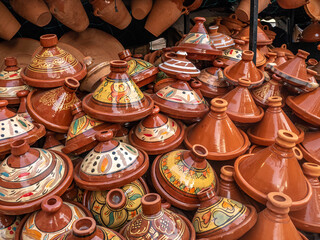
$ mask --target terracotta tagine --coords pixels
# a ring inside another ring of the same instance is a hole
[[[47,34],[40,37],[40,43],[42,47],[39,52],[35,53],[29,65],[21,71],[21,76],[25,83],[31,86],[39,88],[50,88],[62,86],[66,77],[72,77],[79,81],[84,78],[87,73],[86,65],[78,60],[68,52],[56,46],[58,43],[58,37],[54,34]]]
[[[72,153],[78,155],[85,152],[90,150],[98,144],[97,140],[95,138],[95,134],[101,131],[110,129],[114,131],[121,129],[119,124],[112,124],[100,121],[93,118],[89,116],[83,112],[81,102],[76,102],[72,108],[73,121],[70,125],[67,136],[64,149],[62,150],[65,154]]]
[[[141,59],[135,58],[133,58],[131,53],[129,49],[126,49],[118,54],[120,59],[128,62],[128,73],[132,80],[136,83],[138,87],[141,87],[148,84],[152,82],[156,79],[156,76],[159,71],[159,69],[150,63]]]
[[[10,144],[17,140],[23,139],[24,140],[31,145],[39,139],[45,135],[45,129],[43,125],[36,123],[34,124],[30,122],[23,117],[7,109],[8,101],[6,100],[0,100],[0,126],[1,130],[0,135],[0,153],[5,154],[9,153],[11,148]]]
[[[27,240],[35,238],[40,240],[41,239],[52,239],[61,234],[71,229],[73,224],[77,219],[88,216],[91,217],[91,213],[82,205],[78,203],[74,202],[63,202],[61,198],[57,196],[48,196],[42,200],[41,209],[26,216],[22,220],[17,232],[15,240]]]
[[[234,44],[234,40],[229,36],[218,32],[219,25],[215,25],[209,27],[209,35],[211,42],[211,43],[216,49],[220,50],[224,50],[229,48],[233,46]]]
[[[312,20],[313,19],[320,20],[320,6],[318,1],[314,0],[311,0],[307,2],[308,3],[304,5],[304,8],[306,12]]]
[[[195,24],[193,27],[184,39],[180,42],[178,46],[173,47],[174,52],[175,51],[184,51],[188,53],[188,59],[201,60],[207,60],[211,61],[215,59],[217,55],[221,55],[223,53],[222,52],[214,48],[210,43],[210,38],[205,27],[204,28],[204,23],[206,19],[202,17],[196,17],[194,18]]]
[[[286,56],[284,52],[278,52],[277,55],[277,57],[275,61],[274,62],[276,66],[279,66],[284,63],[288,61],[288,57]]]
[[[0,231],[0,235],[1,239],[8,240],[13,240],[15,239],[16,231],[20,224],[21,220],[22,219],[18,216],[14,216],[4,215],[0,214],[0,226],[1,224]]]
[[[309,162],[313,163],[320,164],[320,141],[319,143],[320,137],[320,132],[316,131],[318,132],[306,132],[305,135],[303,142],[298,145],[300,150],[302,151],[304,159]]]
[[[130,144],[129,139],[129,130],[130,130],[127,125],[122,125],[124,124],[120,125],[120,129],[115,133],[113,139],[119,142],[124,143]]]
[[[285,130],[278,130],[278,136],[274,144],[254,154],[247,154],[238,158],[235,163],[235,179],[242,190],[255,200],[265,205],[267,201],[267,193],[275,191],[280,191],[291,197],[293,202],[291,209],[296,210],[305,206],[311,198],[312,193],[310,184],[304,176],[297,160],[302,158],[302,153],[294,144],[298,141],[298,137],[295,133]]]
[[[200,144],[208,149],[208,154],[207,159],[212,160],[229,160],[234,158],[244,153],[248,148],[250,144],[249,140],[247,136],[242,130],[238,129],[227,115],[226,110],[227,110],[228,102],[225,100],[220,98],[216,98],[211,100],[211,104],[210,111],[201,121],[190,126],[186,130],[184,142],[190,150],[194,144]]]
[[[308,3],[308,1],[306,0],[298,0],[294,1],[284,0],[278,0],[277,2],[281,8],[286,9],[293,9],[301,7]]]
[[[83,109],[88,115],[102,121],[117,122],[122,122],[135,121],[144,118],[152,112],[153,106],[153,100],[147,95],[144,96],[142,92],[132,80],[127,73],[128,63],[122,60],[115,60],[110,63],[111,72],[102,82],[95,91],[84,98],[82,103]]]
[[[222,19],[221,17],[217,17],[215,21],[215,25],[219,26],[218,27],[218,32],[224,34],[228,36],[231,36],[232,34],[231,32],[225,25],[221,24]]]
[[[288,215],[292,202],[291,198],[285,194],[280,192],[270,192],[267,196],[267,208],[262,211],[258,214],[258,219],[254,227],[241,238],[241,240],[253,240],[258,238],[260,240],[278,239],[287,240],[308,240],[302,233],[298,232]]]
[[[312,23],[304,29],[301,36],[300,41],[305,42],[316,42],[320,41],[320,25],[318,21],[316,20],[312,20]]]
[[[272,44],[272,41],[262,29],[258,26],[257,29],[257,45],[259,46],[263,46]],[[242,37],[249,38],[250,34],[250,25],[242,29],[236,37],[238,39],[242,39]]]
[[[82,162],[79,163],[75,168],[74,180],[78,186],[84,189],[95,191],[100,190],[106,190],[122,186],[142,176],[148,168],[149,164],[149,156],[142,150],[138,150],[130,145],[112,140],[113,134],[112,130],[108,130],[97,133],[95,137],[99,143],[94,149],[89,152]]]
[[[281,108],[282,102],[282,98],[278,96],[268,97],[268,107],[262,120],[256,125],[249,128],[247,132],[251,142],[260,145],[267,146],[272,145],[275,141],[278,135],[278,131],[282,129],[290,131],[298,135],[298,139],[296,143],[302,142],[304,138],[304,131],[293,124],[293,123]]]
[[[145,182],[142,178],[140,178],[118,188],[114,188],[109,191],[95,191],[93,192],[85,190],[83,200],[83,205],[87,207],[93,215],[99,225],[115,230],[118,230],[124,226],[128,222],[129,222],[138,215],[141,211],[141,198],[146,194],[150,192]]]
[[[271,51],[274,52],[278,53],[280,52],[284,52],[286,56],[294,56],[294,54],[288,49],[286,44],[282,44],[281,46],[276,48],[272,48]]]
[[[64,82],[64,86],[57,88],[49,90],[44,90],[40,89],[34,90],[28,95],[27,100],[27,109],[31,117],[37,122],[41,123],[48,129],[56,132],[67,133],[70,125],[72,121],[72,108],[74,104],[80,101],[75,93],[80,84],[76,79],[72,78],[66,78]]]
[[[34,122],[34,121],[31,117],[27,110],[27,96],[29,95],[30,91],[28,90],[22,90],[18,92],[17,91],[17,96],[20,100],[20,104],[16,114],[26,119],[30,122]]]
[[[16,65],[18,65],[17,60],[15,57],[6,57],[4,60],[5,67],[0,73],[0,100],[7,100],[9,104],[19,104],[20,100],[18,96],[17,98],[17,93],[22,90],[28,90],[31,88],[30,87],[24,84],[20,76],[20,74],[21,68]]]
[[[226,112],[230,119],[236,122],[243,123],[253,123],[258,122],[263,118],[264,112],[262,108],[257,106],[254,101],[248,89],[252,82],[248,79],[244,79],[240,78],[238,82],[239,85],[223,96],[221,98],[225,99],[228,103],[227,111]]]
[[[25,214],[37,210],[40,206],[42,199],[48,195],[62,195],[71,183],[72,182],[73,168],[71,160],[65,155],[59,152],[35,148],[30,148],[26,140],[19,140],[11,143],[11,155],[0,163],[1,180],[0,186],[0,213],[11,214],[9,215]]]
[[[251,87],[256,87],[262,84],[264,80],[264,76],[261,70],[260,70],[256,67],[252,61],[253,57],[253,52],[249,50],[246,50],[242,52],[242,60],[239,62],[233,65],[229,66],[224,69],[224,74],[226,78],[227,81],[234,85],[237,85],[240,78],[243,78],[250,79],[251,83]]]
[[[184,135],[184,130],[185,126],[182,122],[178,120],[174,120],[160,113],[160,108],[155,105],[152,113],[147,117],[141,121],[134,127],[130,130],[129,139],[130,143],[135,147],[143,150],[148,154],[155,155],[165,153],[170,151],[178,147],[182,143]]]
[[[200,205],[195,214],[192,221],[198,240],[210,239],[214,240],[221,239],[237,239],[243,235],[253,227],[257,220],[257,213],[254,207],[250,205],[244,205],[234,200],[217,196],[213,188],[208,188],[200,191],[197,195],[200,201]]]
[[[170,239],[192,240],[196,239],[195,233],[191,223],[187,218],[177,214],[169,210],[165,209],[161,207],[161,199],[159,195],[154,193],[151,193],[144,196],[141,201],[142,207],[142,213],[141,213],[122,229],[120,233],[127,239]]]
[[[244,26],[245,28],[246,24],[240,21],[237,16],[236,14],[232,14],[227,17],[225,17],[223,18],[221,23],[227,27],[230,31],[240,31]]]
[[[200,90],[203,96],[210,98],[212,98],[226,94],[230,89],[230,84],[225,81],[222,68],[225,64],[220,60],[214,60],[213,63],[213,67],[206,68],[200,71],[200,75],[195,78],[200,81],[202,85],[201,84]]]
[[[174,206],[186,210],[195,210],[199,205],[199,201],[196,196],[199,191],[204,188],[212,187],[217,190],[218,188],[218,179],[215,172],[206,159],[208,152],[206,148],[198,144],[193,145],[192,150],[175,150],[157,157],[154,161],[152,165],[151,175],[153,184],[158,193],[168,202]]]
[[[256,64],[255,64],[258,68],[263,66],[267,61],[267,59],[265,55],[266,54],[268,53],[268,48],[265,46],[256,49]],[[245,51],[246,50],[250,50],[249,42],[249,37],[242,37],[242,39],[245,43],[244,45],[240,45],[241,49],[241,50]],[[263,50],[263,49],[265,49],[264,53]]]
[[[242,58],[242,54],[243,50],[242,51],[243,46],[247,43],[244,40],[234,39],[235,44],[234,46],[223,51],[222,55],[218,57],[218,60],[222,61],[224,63],[223,67],[225,67],[233,65],[239,62]]]

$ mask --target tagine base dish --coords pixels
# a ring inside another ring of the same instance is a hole
[[[311,155],[305,148],[301,142],[300,144],[298,144],[299,149],[301,150],[303,154],[303,158],[308,162],[314,163],[320,165],[320,159],[318,159]]]

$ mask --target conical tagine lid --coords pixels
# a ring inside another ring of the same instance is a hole
[[[33,124],[23,117],[16,114],[8,109],[7,110],[8,101],[4,100],[0,100],[0,130],[1,128],[0,135],[0,153],[5,154],[9,153],[11,148],[10,145],[14,141],[22,139],[31,145],[39,139],[45,135],[45,129],[43,125],[38,123]]]
[[[130,143],[134,146],[145,151],[149,154],[153,155],[165,153],[174,149],[182,143],[184,135],[184,126],[182,122],[178,120],[174,120],[160,113],[160,108],[155,105],[152,113],[147,117],[141,121],[136,126],[131,129],[129,136]]]
[[[75,172],[74,179],[77,185],[82,188],[93,191],[104,190],[120,187],[137,179],[143,175],[147,171],[149,164],[149,159],[147,154],[142,150],[138,150],[130,145],[112,140],[113,132],[110,130],[96,134],[96,139],[100,142],[97,146],[87,154],[83,161],[78,164],[75,168]]]
[[[244,153],[248,149],[250,144],[249,140],[247,136],[242,130],[238,129],[227,115],[226,112],[228,104],[226,100],[220,98],[216,98],[211,100],[211,104],[210,111],[200,122],[192,125],[187,128],[184,141],[187,147],[191,149],[194,144],[200,144],[208,149],[208,154],[207,159],[214,160],[227,160],[232,159]]]
[[[313,163],[320,164],[320,132],[306,132],[305,135],[303,142],[298,145],[301,150],[303,154],[304,159],[308,161]]]
[[[117,122],[126,122],[135,121],[144,118],[152,112],[153,106],[153,101],[148,95],[144,96],[140,89],[137,86],[130,78],[127,72],[128,62],[121,60],[115,60],[110,63],[111,72],[103,81],[94,92],[86,96],[83,100],[83,110],[90,116],[102,121]]]
[[[199,205],[199,201],[195,195],[204,188],[211,187],[218,190],[218,179],[215,172],[207,161],[206,157],[208,153],[206,148],[198,144],[193,146],[191,151],[187,150],[177,150],[158,156],[153,163],[151,173],[153,183],[158,193],[172,205],[185,210],[195,210]]]
[[[259,46],[268,45],[272,44],[273,41],[269,38],[265,32],[258,26],[257,29],[257,45]],[[241,30],[236,36],[237,39],[242,39],[243,37],[245,38],[249,38],[250,34],[250,25]]]
[[[220,50],[224,50],[231,47],[235,44],[233,39],[229,36],[225,34],[221,33],[218,32],[219,25],[215,25],[209,27],[209,38],[210,36],[211,43],[216,49]]]
[[[21,76],[26,83],[31,86],[39,88],[52,88],[62,86],[66,77],[72,77],[79,81],[84,78],[87,73],[86,65],[79,61],[73,56],[68,52],[56,46],[58,43],[58,37],[54,34],[48,34],[40,36],[40,43],[42,47],[37,53],[35,53],[29,65],[21,71]]]
[[[256,48],[256,67],[260,67],[264,65],[267,61],[267,59],[265,55],[262,51],[263,50],[259,50],[259,48]],[[250,50],[249,43],[250,42],[249,37],[244,37],[240,38],[246,43],[244,45],[240,45],[241,50],[245,51],[246,50]]]
[[[43,198],[49,194],[52,195],[62,195],[71,183],[73,174],[73,168],[71,160],[65,155],[59,152],[35,148],[30,148],[25,140],[19,140],[11,143],[11,155],[0,164],[0,170],[1,174],[0,181],[0,213],[4,213],[14,215],[29,213],[39,208]]]
[[[297,158],[302,159],[302,153],[294,146],[298,139],[298,136],[292,132],[285,130],[278,130],[278,136],[274,144],[254,154],[247,154],[238,158],[235,163],[235,179],[241,189],[254,199],[262,204],[266,204],[267,200],[267,193],[275,191],[280,191],[291,197],[293,202],[291,210],[296,210],[305,206],[311,198],[312,192],[311,185],[304,176],[299,164]]]

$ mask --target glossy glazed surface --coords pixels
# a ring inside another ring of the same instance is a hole
[[[305,137],[303,142],[299,144],[299,147],[303,153],[305,160],[306,160],[313,163],[320,164],[320,143],[318,143],[320,139],[319,132],[306,132],[305,135]]]
[[[234,40],[229,36],[218,32],[218,30],[219,26],[215,25],[209,27],[209,35],[211,42],[211,43],[216,49],[220,50],[224,50],[234,45]]]
[[[0,235],[1,239],[8,240],[13,240],[15,239],[16,231],[20,224],[21,220],[22,219],[18,216],[12,216],[4,215],[0,215]]]

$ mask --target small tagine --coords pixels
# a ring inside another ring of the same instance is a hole
[[[21,71],[21,76],[25,83],[33,87],[40,88],[52,88],[62,86],[66,77],[72,77],[79,81],[85,77],[87,73],[86,65],[78,60],[68,52],[56,46],[58,43],[58,37],[54,34],[47,34],[40,37],[40,43],[42,47],[38,52],[34,53],[34,57],[32,59],[30,64]]]
[[[257,106],[248,89],[252,82],[248,79],[244,79],[240,78],[238,82],[239,85],[223,96],[221,98],[225,99],[228,103],[227,111],[226,112],[230,119],[236,122],[243,123],[253,123],[258,122],[263,118],[264,112],[262,108]]]
[[[195,210],[199,205],[199,201],[196,196],[199,191],[204,188],[211,187],[217,190],[218,188],[218,179],[215,172],[206,159],[208,152],[206,148],[198,144],[192,146],[192,150],[176,150],[159,156],[154,160],[151,171],[152,181],[155,188],[160,195],[172,205],[181,209],[188,210]]]
[[[67,133],[70,125],[72,121],[72,110],[73,105],[80,101],[76,95],[76,91],[80,84],[76,79],[72,78],[66,78],[62,87],[46,90],[37,89],[32,91],[27,98],[27,109],[31,117],[37,122],[41,123],[48,129],[55,132]]]
[[[211,42],[211,43],[215,48],[219,50],[223,50],[227,49],[231,47],[235,44],[233,39],[229,36],[218,32],[218,30],[219,26],[215,25],[209,27],[209,35]]]
[[[154,193],[151,193],[144,196],[141,201],[142,207],[142,212],[122,229],[121,229],[120,233],[127,239],[171,239],[192,240],[196,239],[195,233],[191,223],[186,217],[177,214],[169,210],[165,209],[161,207],[161,199],[159,195]]]
[[[227,17],[224,17],[222,21],[222,25],[223,23],[230,31],[234,31],[238,32],[239,31],[244,27],[246,26],[246,24],[239,20],[236,14],[232,14]]]
[[[303,142],[298,145],[300,150],[302,151],[304,159],[309,162],[313,163],[320,164],[320,132],[306,132],[305,135]]]
[[[137,150],[132,146],[125,143],[122,143],[112,140],[113,133],[110,129],[96,134],[95,138],[99,143],[94,149],[89,152],[82,162],[79,163],[75,168],[74,180],[78,186],[84,189],[95,191],[102,190],[106,190],[122,186],[135,180],[142,176],[147,171],[149,164],[149,159],[147,154],[142,150]]]
[[[24,84],[20,76],[21,68],[16,65],[18,65],[17,60],[15,57],[6,57],[4,60],[5,67],[0,73],[0,100],[7,100],[9,104],[18,104],[20,101],[19,97],[17,97],[17,92],[30,89],[30,87]]]
[[[242,60],[239,62],[233,65],[229,66],[224,69],[224,74],[226,78],[227,81],[234,85],[237,85],[240,78],[243,78],[250,79],[251,83],[251,87],[256,87],[262,84],[264,80],[264,76],[261,70],[260,70],[254,65],[253,60],[252,62],[254,53],[252,51],[248,50],[244,50],[242,53]]]
[[[33,124],[23,117],[7,109],[8,101],[6,100],[0,100],[0,126],[1,130],[0,135],[0,153],[5,154],[9,153],[11,148],[10,145],[14,141],[22,139],[31,145],[39,139],[45,135],[45,129],[43,125],[37,123]]]
[[[23,218],[19,227],[17,230],[17,235],[16,239],[21,240],[40,239],[52,239],[57,236],[71,229],[73,224],[77,219],[88,216],[91,217],[91,213],[82,205],[78,203],[74,202],[63,202],[61,198],[57,196],[49,196],[44,198],[41,204],[41,209],[28,215]]]
[[[281,129],[290,131],[298,135],[298,139],[296,143],[302,142],[304,138],[304,131],[293,124],[293,123],[281,108],[282,102],[282,98],[278,96],[268,98],[268,107],[262,120],[257,124],[248,129],[248,135],[251,141],[256,144],[266,146],[272,145],[275,141],[278,135],[278,130],[282,130]]]
[[[276,48],[272,48],[271,51],[274,52],[278,53],[281,52],[285,53],[285,54],[287,57],[290,56],[294,57],[294,55],[288,48],[287,50],[287,46],[286,44],[282,44],[281,47]]]
[[[264,240],[276,239],[287,240],[308,240],[302,233],[298,232],[288,215],[288,213],[292,204],[292,201],[290,197],[280,192],[270,192],[267,196],[267,208],[262,211],[258,214],[258,219],[254,227],[239,240],[257,240],[255,239]]]
[[[248,138],[246,134],[241,130],[237,128],[229,117],[228,117],[226,112],[228,104],[226,100],[220,98],[216,98],[211,100],[211,104],[210,111],[201,121],[190,126],[186,130],[184,142],[190,150],[194,144],[200,144],[208,149],[208,154],[207,159],[214,160],[229,160],[241,155],[246,152],[249,147],[250,143]]]
[[[159,69],[150,63],[146,61],[136,58],[132,58],[132,54],[131,54],[130,50],[126,49],[118,54],[120,59],[128,62],[128,71],[127,71],[132,80],[136,83],[138,87],[141,87],[146,85],[152,82],[156,79],[156,76],[159,71]]]
[[[258,26],[257,29],[257,45],[260,46],[264,46],[272,44],[273,41],[269,38],[265,32]],[[250,34],[250,25],[248,25],[248,26],[242,29],[236,36],[237,39],[242,39],[243,37],[245,38],[249,38]]]
[[[129,140],[132,145],[137,148],[144,150],[148,154],[155,155],[165,153],[170,151],[174,149],[179,146],[182,142],[184,137],[184,125],[181,121],[172,119],[160,113],[160,108],[155,105],[152,113],[147,117],[140,122],[136,126],[131,129],[129,136]]]
[[[0,231],[0,238],[6,240],[14,240],[16,235],[16,231],[20,224],[21,220],[22,219],[18,216],[14,216],[4,215],[0,214],[0,222],[1,226]]]
[[[197,195],[200,201],[200,205],[193,218],[192,222],[196,232],[197,239],[201,240],[210,239],[214,240],[223,239],[237,239],[243,235],[253,227],[257,220],[257,213],[254,207],[250,205],[244,205],[234,200],[217,196],[213,188],[208,188],[200,191]]]
[[[11,155],[0,163],[0,169],[1,174],[0,191],[0,213],[13,215],[29,213],[39,208],[42,201],[48,194],[61,196],[71,183],[73,174],[73,168],[71,160],[65,155],[59,152],[35,148],[30,148],[26,141],[27,140],[19,140],[11,143]]]
[[[121,129],[119,124],[112,124],[103,122],[99,120],[93,118],[89,116],[83,112],[81,102],[76,102],[72,108],[73,121],[70,125],[66,139],[65,146],[62,151],[66,154],[71,153],[78,155],[85,152],[90,150],[98,144],[97,140],[95,138],[95,134],[101,131],[110,129],[114,131]]]
[[[278,136],[274,144],[254,154],[247,154],[238,158],[235,163],[235,179],[242,190],[255,200],[265,205],[267,201],[267,193],[275,191],[280,191],[291,197],[293,202],[291,210],[296,210],[300,209],[306,205],[310,199],[312,194],[311,185],[304,176],[297,159],[302,159],[302,154],[300,150],[294,146],[299,137],[294,133],[286,130],[278,130]]]
[[[102,121],[117,122],[122,122],[135,121],[144,118],[152,112],[153,106],[153,100],[148,95],[144,95],[134,82],[132,80],[127,73],[128,63],[122,60],[115,60],[110,62],[110,73],[102,82],[94,92],[86,96],[83,100],[83,110],[90,116]]]

